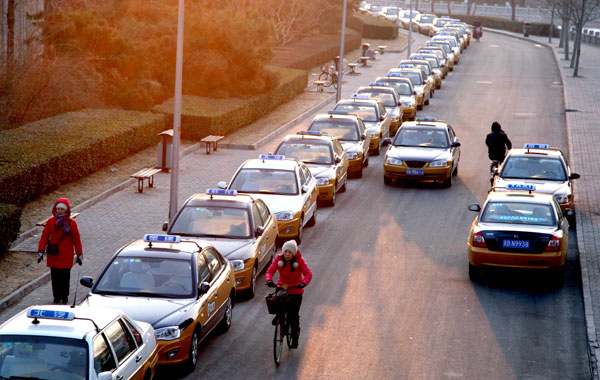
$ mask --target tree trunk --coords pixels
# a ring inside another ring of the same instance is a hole
[[[574,70],[573,77],[578,77],[579,59],[581,51],[581,44],[583,29],[583,27],[586,22],[585,16],[585,12],[586,0],[582,0],[581,12],[579,21],[577,31],[578,38],[577,39],[576,48],[574,52]]]
[[[447,5],[448,3],[448,15],[449,15],[453,14],[451,12],[451,0],[448,0]]]
[[[552,39],[554,27],[553,23],[554,21],[554,14],[555,8],[553,4],[551,15],[551,19],[549,27],[549,38],[548,42],[551,43],[552,43]]]
[[[571,57],[570,64],[569,68],[574,68],[577,51],[581,37],[579,24],[576,27],[576,33],[575,40],[573,46],[573,51]]]
[[[569,34],[569,30],[570,24],[569,26],[569,21],[567,18],[566,24],[564,30],[565,34],[565,38],[564,51],[565,56],[564,60],[569,60],[569,38],[570,38]]]
[[[435,12],[434,6],[435,2],[434,0],[431,0],[431,13],[434,14]]]
[[[6,68],[8,83],[11,83],[14,66],[14,56],[15,44],[14,46],[15,38],[14,34],[15,30],[15,6],[16,0],[8,0],[7,5],[6,22],[7,20],[7,55]]]
[[[516,4],[514,0],[512,1],[511,2],[511,21],[514,22],[515,22],[516,14]]]
[[[414,9],[418,11],[419,9],[419,0],[416,0],[415,8]]]

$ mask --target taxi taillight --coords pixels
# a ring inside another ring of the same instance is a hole
[[[560,240],[558,236],[554,235],[552,235],[550,240],[548,243],[546,251],[559,251],[560,249]]]
[[[487,248],[482,232],[476,232],[475,234],[474,232],[472,244],[474,247],[478,247]]]

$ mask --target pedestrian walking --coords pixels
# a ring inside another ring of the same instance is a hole
[[[71,211],[69,202],[67,198],[59,198],[55,203],[52,210],[52,216],[47,220],[38,247],[38,263],[42,262],[44,253],[46,253],[47,266],[51,269],[51,278],[53,295],[55,304],[67,304],[68,300],[70,283],[70,274],[73,263],[73,257],[76,252],[76,261],[81,267],[83,258],[82,253],[82,246],[79,232],[76,221],[70,218]]]

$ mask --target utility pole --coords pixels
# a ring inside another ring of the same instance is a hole
[[[338,81],[336,97],[336,104],[341,98],[341,92],[343,72],[343,62],[344,46],[345,28],[346,22],[347,0],[343,0],[343,10],[341,30],[341,39],[339,59],[338,63],[338,67],[336,68],[338,73],[337,78]]]
[[[407,58],[409,58],[411,54],[412,34],[413,24],[412,26],[413,15],[412,0],[410,0],[409,11],[409,34],[408,41],[407,54]]]

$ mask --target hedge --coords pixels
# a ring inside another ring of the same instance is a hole
[[[486,28],[504,30],[517,33],[523,33],[523,22],[513,22],[509,20],[500,18],[484,16],[453,15],[450,17],[459,19],[464,22],[472,25],[477,18],[481,22],[484,29]],[[530,35],[548,36],[549,32],[549,23],[530,23]]]
[[[0,203],[0,255],[2,255],[8,250],[10,243],[16,239],[21,225],[20,217],[22,210],[14,205]]]
[[[215,99],[192,96],[183,96],[182,100],[181,121],[181,137],[190,140],[199,140],[208,135],[226,135],[257,120],[278,106],[292,99],[306,88],[308,80],[307,73],[300,70],[276,67],[269,67],[279,78],[278,85],[273,91],[246,99],[235,98]],[[173,98],[155,107],[151,111],[168,116],[168,125],[172,125],[173,115]]]
[[[149,146],[158,142],[157,134],[166,129],[166,117],[148,112],[87,109],[29,123],[15,129],[0,131],[0,203],[23,204],[56,189],[62,185],[78,179]]]
[[[348,18],[348,26],[360,32],[364,38],[389,40],[397,38],[398,34],[398,26],[392,22],[387,20],[383,20],[366,14],[356,12]]]
[[[333,61],[333,57],[339,56],[340,44],[340,33],[334,34],[317,34],[305,37],[299,40],[282,47],[273,48],[274,56],[270,64],[276,66],[308,70],[329,61]],[[344,51],[347,52],[359,48],[362,40],[360,33],[347,27],[344,40]]]

